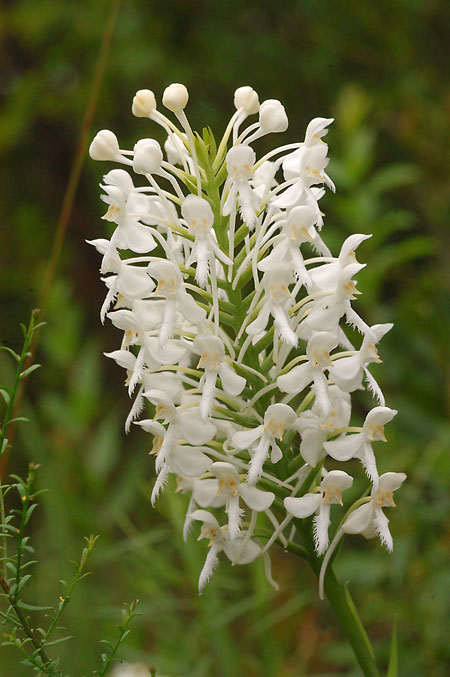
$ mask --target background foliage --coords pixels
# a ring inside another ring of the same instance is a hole
[[[337,118],[329,135],[330,171],[339,191],[325,202],[326,227],[335,249],[350,232],[374,232],[359,256],[369,264],[360,276],[358,309],[369,323],[395,321],[395,328],[382,343],[383,366],[376,368],[388,405],[400,411],[389,430],[389,444],[380,450],[380,470],[406,471],[408,476],[391,519],[396,551],[390,556],[375,543],[349,538],[336,570],[343,580],[347,579],[380,656],[387,656],[393,617],[398,616],[401,675],[444,677],[450,656],[445,629],[449,614],[450,574],[445,563],[450,538],[447,526],[450,428],[447,419],[449,395],[447,348],[450,232],[445,222],[449,181],[443,149],[448,146],[450,97],[445,27],[450,11],[444,0],[380,0],[376,3],[325,0],[241,1],[176,0],[170,3],[123,0],[92,133],[103,127],[115,130],[123,147],[132,147],[138,138],[160,133],[147,121],[131,117],[131,101],[136,89],[150,87],[159,96],[172,81],[185,82],[191,93],[188,115],[195,130],[209,124],[219,134],[231,114],[234,88],[250,83],[263,98],[281,98],[291,119],[285,142],[302,139],[307,121],[317,115]],[[197,597],[196,582],[205,553],[203,544],[182,543],[183,498],[168,492],[153,511],[148,503],[153,474],[146,436],[137,430],[125,437],[123,426],[128,404],[120,370],[101,355],[119,345],[114,328],[100,325],[97,314],[105,291],[98,275],[99,258],[83,241],[103,234],[97,186],[106,167],[86,161],[39,346],[38,360],[45,365],[29,386],[23,413],[32,420],[19,431],[8,471],[21,473],[30,459],[43,464],[38,482],[49,489],[30,523],[41,564],[33,583],[33,595],[47,605],[60,594],[56,581],[65,577],[87,534],[101,533],[91,565],[95,573],[80,586],[69,610],[68,626],[80,641],[64,649],[63,659],[71,675],[85,674],[99,652],[97,642],[109,632],[119,605],[139,597],[141,615],[121,655],[155,665],[162,676],[255,675],[280,676],[354,674],[353,660],[326,603],[319,603],[315,585],[301,564],[281,552],[274,553],[273,570],[282,587],[278,595],[268,588],[259,562],[240,571],[224,563],[202,597]],[[2,4],[0,26],[2,46],[0,131],[2,218],[0,237],[0,339],[18,349],[20,324],[37,304],[109,5],[107,1],[16,0]],[[0,655],[0,675],[24,675],[11,649],[5,647]],[[12,366],[0,355],[0,381],[7,382]]]

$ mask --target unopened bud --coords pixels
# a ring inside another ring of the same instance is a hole
[[[137,92],[133,99],[132,108],[132,113],[137,117],[150,117],[157,107],[156,101],[154,93],[150,90],[146,89],[142,89]]]
[[[101,130],[96,135],[90,145],[89,150],[89,155],[93,160],[104,161],[112,160],[116,159],[119,154],[120,156],[119,145],[116,135],[111,130]]]
[[[258,112],[259,108],[259,100],[257,92],[253,88],[249,86],[244,86],[239,88],[235,91],[234,98],[234,104],[237,110],[241,109],[250,115]]]
[[[189,97],[188,90],[183,84],[177,83],[173,83],[164,90],[162,101],[164,106],[175,113],[179,113],[186,107]]]
[[[156,172],[160,169],[163,158],[163,153],[160,144],[154,139],[141,139],[135,144],[134,149],[133,168],[136,173],[141,174],[152,174]]]
[[[168,136],[164,144],[164,148],[167,156],[168,162],[174,165],[179,164],[180,166],[183,162],[183,158],[186,154],[186,150],[184,144],[178,136],[172,135],[173,136]],[[185,134],[181,135],[186,138]]]
[[[264,133],[269,133],[284,132],[288,126],[288,119],[284,107],[279,100],[269,99],[262,103],[259,110],[259,123],[261,128]]]

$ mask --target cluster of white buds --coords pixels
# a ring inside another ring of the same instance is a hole
[[[330,557],[329,532],[332,504],[343,505],[341,494],[354,480],[344,469],[326,469],[359,458],[370,481],[372,492],[335,517],[335,541],[344,533],[377,536],[392,551],[392,539],[383,507],[394,506],[392,495],[406,477],[402,472],[379,475],[372,443],[385,440],[384,427],[394,416],[368,366],[379,361],[376,345],[392,324],[368,326],[350,304],[358,293],[354,276],[365,266],[356,260],[355,251],[368,235],[355,234],[345,239],[337,256],[332,255],[322,238],[323,215],[318,205],[327,185],[334,192],[334,184],[326,173],[328,145],[323,140],[333,119],[315,118],[308,125],[304,141],[278,147],[257,160],[252,142],[269,133],[285,131],[288,125],[285,109],[277,99],[260,102],[252,87],[239,87],[234,100],[236,109],[218,147],[211,132],[193,133],[184,112],[189,96],[185,85],[172,84],[164,91],[162,103],[175,115],[178,125],[158,110],[154,93],[141,89],[133,99],[132,112],[159,124],[167,136],[163,150],[155,139],[140,139],[131,151],[120,149],[116,136],[109,130],[99,131],[89,148],[92,159],[118,162],[137,173],[138,186],[125,168],[113,169],[104,176],[102,198],[109,208],[103,218],[116,225],[110,238],[91,241],[102,256],[101,272],[108,291],[100,313],[124,333],[120,349],[106,354],[127,371],[126,383],[133,402],[126,424],[127,431],[133,421],[153,436],[156,476],[151,502],[159,497],[171,475],[176,476],[176,490],[190,495],[183,536],[187,538],[194,522],[201,522],[200,539],[208,538],[210,547],[199,581],[200,592],[216,567],[220,551],[236,565],[264,557],[268,580],[273,584],[267,550],[275,540],[286,546],[296,538],[293,519],[312,519],[316,553]],[[360,426],[351,425],[351,393],[367,387],[377,401]],[[244,120],[258,114],[258,120],[242,129]],[[349,338],[350,328],[356,329],[355,347]],[[149,416],[138,420],[146,405]]]

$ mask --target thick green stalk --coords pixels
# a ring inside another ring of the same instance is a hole
[[[349,604],[344,590],[338,581],[331,567],[329,567],[325,576],[324,586],[326,595],[341,626],[351,644],[356,657],[363,672],[366,677],[379,677],[380,674],[376,665],[373,653],[367,643],[367,637],[360,621],[355,617],[354,613]],[[314,572],[318,575],[320,568]]]
[[[324,587],[326,596],[344,633],[347,637],[365,677],[380,677],[380,676],[368,638],[361,621],[348,595],[337,579],[330,564],[325,575]],[[309,553],[309,563],[318,579],[322,560],[316,555],[311,532],[309,527],[304,520],[294,520],[304,545]]]

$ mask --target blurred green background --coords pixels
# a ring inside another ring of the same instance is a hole
[[[407,677],[443,677],[448,674],[450,594],[448,499],[450,425],[447,420],[449,393],[448,335],[449,239],[447,217],[450,92],[447,35],[450,7],[444,0],[380,0],[376,3],[323,0],[174,1],[169,3],[123,0],[90,137],[102,127],[114,130],[125,149],[144,136],[160,135],[156,125],[130,115],[134,91],[151,87],[159,98],[169,82],[185,82],[191,95],[187,112],[194,130],[209,124],[219,136],[233,110],[233,92],[238,86],[251,84],[263,98],[280,98],[291,121],[283,139],[271,137],[256,150],[302,139],[307,122],[316,115],[336,118],[328,136],[331,174],[338,191],[321,202],[326,215],[325,240],[335,250],[352,231],[374,233],[357,254],[368,266],[359,276],[358,310],[369,323],[392,321],[396,324],[380,345],[384,364],[373,370],[385,391],[387,404],[400,412],[387,431],[390,442],[378,449],[380,471],[405,471],[409,478],[397,497],[397,509],[389,514],[396,550],[390,557],[375,541],[349,537],[336,567],[340,579],[348,581],[381,663],[386,665],[393,619],[398,620],[401,675]],[[240,570],[224,562],[201,598],[195,588],[205,554],[205,543],[181,542],[184,498],[168,491],[153,511],[148,500],[154,475],[147,436],[135,429],[126,437],[122,428],[129,407],[121,370],[101,353],[117,349],[121,336],[110,326],[101,327],[98,316],[105,289],[98,276],[99,256],[83,241],[104,235],[98,184],[109,167],[86,158],[39,346],[38,359],[44,366],[31,380],[22,412],[32,420],[19,430],[7,472],[23,472],[29,459],[41,463],[39,485],[48,489],[30,525],[40,564],[28,594],[37,602],[55,604],[61,591],[56,580],[69,576],[70,560],[78,557],[84,534],[101,534],[91,565],[94,574],[81,585],[68,609],[66,624],[78,640],[63,649],[63,664],[70,675],[92,674],[101,638],[113,638],[121,604],[139,597],[141,614],[121,654],[125,659],[155,664],[160,676],[256,676],[358,675],[352,655],[326,602],[319,602],[315,582],[300,560],[273,550],[273,572],[282,589],[277,594],[267,587],[260,562]],[[9,0],[0,9],[1,60],[0,183],[2,226],[0,234],[0,340],[17,349],[20,341],[19,327],[38,300],[73,159],[110,1]],[[9,647],[0,651],[1,677],[29,675]],[[12,366],[2,352],[0,356],[0,382],[9,382]]]

